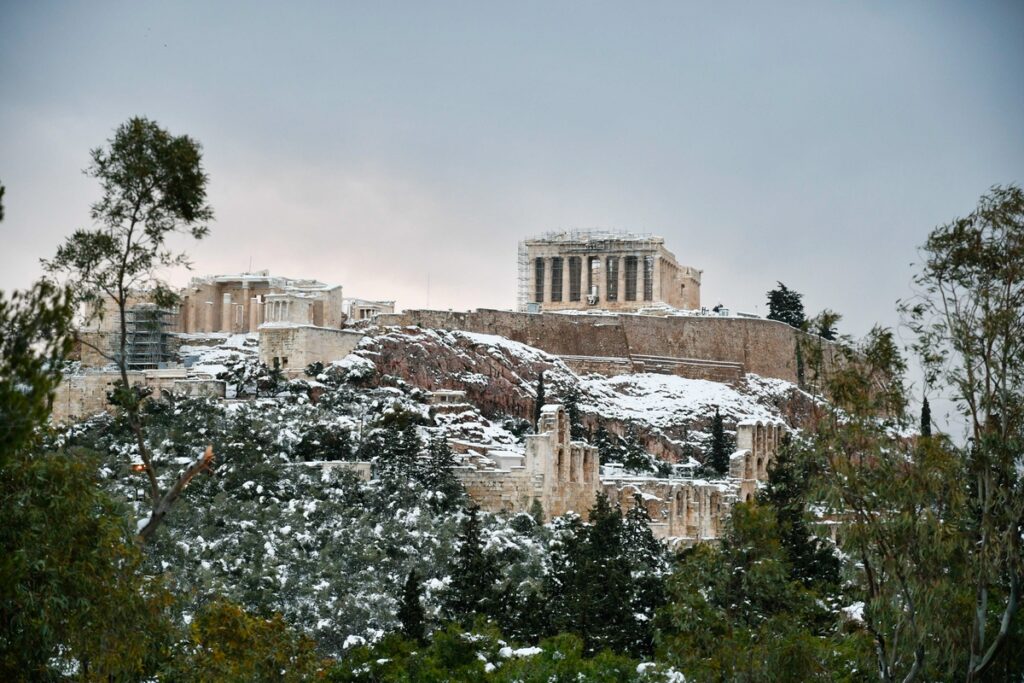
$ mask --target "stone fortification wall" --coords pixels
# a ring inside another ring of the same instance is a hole
[[[656,316],[632,314],[597,315],[557,313],[525,313],[491,310],[456,312],[413,310],[402,313],[378,316],[378,324],[443,329],[454,329],[500,335],[558,355],[578,358],[581,365],[597,366],[601,357],[615,359],[613,367],[620,368],[627,358],[636,370],[647,369],[719,381],[732,381],[746,372],[796,382],[797,374],[795,349],[799,332],[782,323],[762,319],[703,316]]]
[[[110,410],[106,394],[113,390],[115,382],[121,378],[117,371],[97,371],[64,377],[56,390],[51,418],[54,423],[60,423],[75,419],[81,419]],[[220,380],[204,378],[190,377],[182,370],[165,371],[164,370],[128,372],[129,383],[143,385],[153,390],[154,395],[166,392],[177,395],[197,397],[225,398],[225,383]]]
[[[626,358],[630,355],[627,340],[617,315],[601,316],[563,314],[559,313],[539,314],[482,309],[468,312],[455,312],[416,310],[378,316],[377,323],[383,326],[417,326],[426,328],[460,330],[497,335],[527,344],[556,355],[596,356]]]

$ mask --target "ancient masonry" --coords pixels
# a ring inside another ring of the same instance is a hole
[[[582,442],[571,441],[567,416],[561,404],[543,406],[538,434],[525,436],[524,452],[455,440],[451,442],[461,461],[456,473],[471,498],[485,510],[506,513],[530,512],[537,502],[548,519],[571,511],[586,516],[600,492],[627,511],[639,500],[652,520],[651,527],[656,537],[687,543],[716,539],[722,534],[724,521],[734,503],[751,500],[759,482],[766,480],[768,467],[775,456],[786,426],[776,422],[742,422],[737,427],[737,451],[732,455],[730,477],[714,481],[691,478],[658,478],[609,474],[601,475],[596,448]]]
[[[378,316],[377,323],[383,326],[413,326],[431,329],[458,330],[499,335],[543,350],[560,357],[577,372],[613,375],[637,372],[655,372],[728,383],[739,382],[747,372],[797,383],[796,345],[801,332],[783,323],[759,318],[715,314],[701,315],[659,315],[616,313],[526,313],[483,309],[469,312],[414,310]]]
[[[710,311],[700,305],[701,270],[679,264],[659,236],[590,231],[553,233],[521,242],[519,250],[518,312],[487,310],[465,312],[415,311],[394,314],[394,302],[344,298],[340,285],[270,276],[269,271],[195,278],[181,294],[182,303],[176,310],[162,310],[140,298],[129,302],[125,322],[130,379],[158,391],[223,398],[224,382],[170,365],[178,345],[192,336],[258,333],[260,360],[295,377],[313,362],[339,360],[357,347],[366,324],[459,330],[503,336],[557,355],[578,372],[607,374],[655,372],[736,384],[748,373],[797,382],[796,347],[801,333],[786,325],[717,307]],[[718,537],[732,504],[751,499],[777,450],[786,425],[774,423],[740,423],[729,477],[718,481],[628,476],[609,468],[602,476],[596,448],[570,439],[568,421],[561,405],[544,406],[537,434],[527,436],[522,451],[452,440],[460,461],[457,474],[470,496],[488,511],[529,512],[537,502],[548,518],[573,511],[585,516],[600,491],[627,509],[639,500],[646,508],[657,536],[691,542]],[[91,414],[106,408],[106,395],[118,376],[109,370],[91,370],[66,378],[57,392],[53,417],[58,421]],[[119,350],[121,323],[108,304],[99,322],[83,332],[82,365],[106,366]],[[433,392],[436,407],[465,400],[463,391]]]
[[[701,270],[679,265],[674,255],[665,248],[663,237],[599,231],[555,232],[520,242],[518,301],[520,311],[573,310],[591,308],[602,310],[637,310],[659,303],[679,309],[699,309]]]

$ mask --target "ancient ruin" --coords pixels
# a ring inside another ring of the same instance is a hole
[[[201,333],[224,332],[236,334],[256,332],[261,324],[273,322],[312,325],[320,327],[339,328],[344,321],[342,289],[341,285],[330,285],[314,280],[305,280],[271,276],[266,269],[255,273],[211,276],[194,278],[182,293],[178,331],[186,333]]]
[[[258,358],[265,366],[282,369],[286,377],[300,376],[311,363],[339,361],[358,348],[362,339],[377,326],[412,327],[495,335],[554,354],[576,372],[614,375],[655,372],[736,385],[750,372],[793,382],[798,378],[795,349],[800,333],[787,325],[721,309],[710,311],[700,307],[701,270],[679,265],[660,237],[600,232],[562,232],[523,241],[519,253],[520,311],[395,311],[394,302],[343,298],[341,285],[271,276],[268,271],[194,278],[182,292],[177,310],[159,309],[141,296],[129,300],[125,322],[130,379],[157,392],[224,398],[225,382],[176,362],[178,347],[241,334],[258,338]],[[645,506],[656,536],[690,542],[718,538],[732,504],[752,498],[779,446],[787,426],[776,422],[739,422],[730,475],[721,479],[637,476],[613,467],[602,468],[596,447],[571,439],[568,418],[561,404],[543,406],[536,433],[525,435],[521,447],[448,439],[459,460],[456,473],[471,498],[488,511],[510,513],[542,511],[547,519],[572,511],[585,516],[600,492],[625,509],[639,503]],[[118,377],[108,369],[69,375],[54,401],[54,421],[78,418],[106,409],[106,395]],[[121,323],[109,301],[103,315],[83,333],[82,365],[106,366],[119,350]],[[475,411],[462,389],[433,386],[430,396],[431,416]],[[361,476],[369,476],[368,462],[357,466]]]
[[[673,254],[665,248],[663,237],[602,231],[570,231],[547,234],[520,242],[518,310],[531,312],[584,309],[630,311],[661,304],[680,309],[700,309],[701,270],[680,265]]]
[[[602,472],[595,447],[570,439],[568,418],[562,405],[544,405],[537,433],[525,436],[524,451],[454,440],[450,443],[461,461],[456,474],[471,498],[485,510],[506,513],[529,512],[538,504],[547,519],[572,511],[585,516],[601,492],[626,511],[636,504],[638,496],[651,519],[651,527],[656,537],[687,543],[719,538],[732,504],[751,500],[759,482],[767,480],[768,466],[775,457],[786,427],[780,422],[743,422],[737,426],[737,449],[731,458],[731,473],[726,479],[710,480],[694,477],[671,477],[637,476],[614,470]],[[438,395],[435,406],[458,405],[459,392],[446,391]]]

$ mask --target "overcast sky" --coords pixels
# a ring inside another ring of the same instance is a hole
[[[1024,6],[1022,2],[735,3],[659,2],[272,2],[0,2],[0,180],[7,186],[6,219],[0,226],[0,289],[26,286],[39,274],[38,262],[75,228],[84,226],[99,187],[82,173],[89,152],[131,115],[144,115],[202,142],[216,221],[209,239],[189,247],[197,274],[239,272],[250,268],[341,283],[349,296],[397,299],[400,307],[514,307],[517,242],[526,236],[560,228],[608,227],[662,235],[682,263],[704,269],[703,301],[765,313],[764,294],[778,279],[803,293],[810,314],[826,306],[845,314],[841,331],[861,335],[876,321],[894,324],[893,301],[907,293],[917,246],[934,225],[970,211],[987,186],[1024,180]]]

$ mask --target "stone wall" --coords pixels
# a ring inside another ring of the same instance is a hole
[[[732,456],[730,478],[717,481],[698,479],[670,479],[613,474],[601,476],[596,449],[583,443],[570,441],[568,420],[562,405],[548,405],[543,408],[539,434],[526,436],[525,454],[493,452],[456,469],[456,474],[471,498],[485,510],[504,513],[527,512],[535,500],[541,503],[547,519],[573,511],[584,516],[591,509],[599,491],[627,511],[635,505],[638,495],[651,520],[651,527],[656,537],[689,543],[720,538],[729,513],[736,502],[751,500],[759,482],[766,481],[769,465],[775,457],[786,428],[782,423],[760,421],[740,423],[737,427],[738,451]],[[453,450],[462,454],[470,453],[472,444],[452,442]]]
[[[540,502],[547,520],[574,511],[584,516],[593,506],[600,486],[597,448],[584,443],[570,441],[568,419],[562,405],[546,405],[542,410],[538,433],[525,437],[525,452],[520,463],[518,454],[494,455],[495,466],[487,467],[471,464],[456,468],[455,472],[470,497],[485,510],[505,513],[528,512],[535,501]],[[461,452],[465,444],[452,444]]]
[[[648,363],[644,358],[680,361],[672,371],[681,374],[689,372],[716,374],[727,379],[745,371],[796,383],[797,373],[795,348],[800,332],[780,322],[753,318],[731,318],[712,316],[661,316],[630,314],[595,315],[562,313],[524,313],[483,309],[469,312],[453,312],[414,310],[379,316],[377,324],[463,330],[500,335],[561,356],[580,357],[606,357]],[[725,364],[712,370],[699,364],[703,361]]]
[[[114,383],[121,378],[118,371],[97,371],[64,377],[56,390],[51,418],[54,423],[61,423],[76,419],[83,419],[111,409],[107,400],[107,393],[113,389]],[[128,373],[129,383],[150,387],[157,396],[164,392],[184,396],[220,398],[225,397],[225,385],[223,381],[209,378],[189,377],[184,370],[154,370]]]
[[[637,495],[651,519],[651,529],[656,537],[664,539],[671,538],[686,542],[717,539],[721,536],[725,519],[737,498],[734,482],[715,482],[693,479],[654,479],[630,477],[604,477],[602,481],[603,491],[612,503],[618,503],[624,512],[634,507]]]
[[[749,501],[756,491],[757,483],[768,479],[768,468],[776,456],[784,436],[788,430],[784,423],[758,420],[741,422],[737,425],[736,444],[737,451],[730,458],[730,476],[740,482],[739,498],[743,501]]]
[[[315,362],[329,363],[344,357],[356,348],[363,336],[362,332],[304,325],[264,325],[259,328],[260,361],[273,368],[275,358],[286,373],[293,375],[301,374],[307,366]]]

